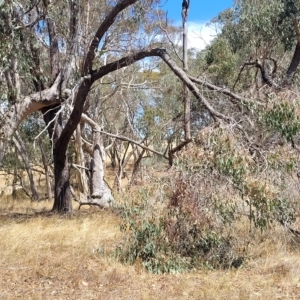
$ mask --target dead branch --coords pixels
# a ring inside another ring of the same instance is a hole
[[[244,63],[244,64],[240,70],[240,71],[234,84],[232,89],[234,92],[235,88],[235,87],[240,78],[241,74],[243,71],[245,67],[251,65],[249,66],[254,66],[255,64],[255,62],[247,62],[249,63]]]
[[[197,99],[202,103],[212,116],[217,118],[222,119],[228,122],[232,122],[232,119],[215,110],[208,101],[201,93],[199,89],[197,87],[183,70],[176,65],[176,64],[170,57],[165,49],[159,49],[157,54],[158,54],[176,75],[182,80]]]
[[[192,142],[192,139],[189,139],[184,141],[173,149],[169,151],[169,158],[168,156],[169,161],[169,165],[171,166],[173,165],[173,161],[174,155],[175,153],[181,151],[185,146],[191,142]]]
[[[219,92],[234,99],[240,101],[238,102],[234,101],[236,102],[233,103],[238,104],[244,101],[245,99],[242,97],[232,92],[228,89],[224,88],[221,88],[210,83],[204,80],[198,78],[192,77],[194,76],[189,76],[190,79],[195,83],[203,85],[209,89],[216,92]]]
[[[112,134],[101,130],[98,132],[100,132],[106,135],[120,140],[129,142],[134,144],[144,149],[162,157],[166,159],[169,159],[164,154],[159,152],[144,145],[139,142],[138,142],[126,137]]]
[[[240,71],[237,79],[233,87],[233,91],[235,89],[236,83],[237,83],[242,72],[246,66],[253,66],[260,70],[261,77],[264,83],[271,87],[272,87],[277,90],[279,90],[283,87],[281,87],[275,82],[273,80],[267,73],[264,67],[261,62],[258,59],[253,62],[244,63],[244,64]]]

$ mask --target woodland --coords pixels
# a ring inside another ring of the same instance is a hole
[[[127,299],[124,295],[117,298],[112,292],[115,285],[137,286],[127,282],[127,275],[146,278],[146,284],[155,278],[147,274],[194,274],[204,281],[214,281],[214,290],[222,290],[222,294],[213,294],[212,290],[194,290],[194,278],[174,276],[174,281],[183,280],[183,289],[172,288],[173,294],[165,299],[263,299],[293,299],[300,293],[299,276],[296,271],[300,264],[299,254],[300,230],[299,216],[300,142],[300,72],[300,0],[235,0],[233,6],[213,18],[208,25],[215,30],[215,38],[202,51],[188,47],[188,17],[193,1],[176,1],[182,16],[182,26],[176,26],[163,9],[164,0],[0,0],[0,240],[7,241],[9,233],[14,243],[0,244],[5,254],[0,266],[7,271],[0,281],[8,299],[14,299],[10,283],[20,276],[28,279],[24,268],[35,269],[30,278],[35,296],[21,284],[15,293],[38,299],[51,296],[44,289],[55,290],[63,299],[98,298],[99,282],[106,282],[105,299]],[[137,295],[127,290],[130,299],[152,299],[150,288],[145,286]],[[34,244],[30,258],[23,253],[32,246],[23,240],[23,247],[17,241],[23,235]],[[72,287],[64,286],[57,270],[70,270],[65,273]],[[231,295],[230,284],[236,280],[244,287]],[[79,292],[92,286],[96,293],[85,296]],[[38,245],[50,256],[57,257],[58,265],[39,250]],[[266,289],[261,281],[266,274],[271,274]],[[72,265],[65,256],[66,252],[77,262]],[[223,285],[216,280],[212,276],[223,278]],[[173,283],[171,277],[164,277],[165,282]],[[159,278],[155,284],[165,289]],[[105,271],[95,272],[100,264]],[[248,277],[256,283],[250,287]]]

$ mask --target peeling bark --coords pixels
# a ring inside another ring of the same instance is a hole
[[[105,157],[105,153],[104,149],[102,145],[101,134],[100,132],[94,132],[94,145],[93,158],[91,161],[91,185],[92,189],[91,200],[92,203],[96,203],[102,207],[108,207],[112,205],[114,201],[114,199],[111,193],[111,190],[109,189],[104,181],[104,171]]]
[[[104,180],[104,176],[105,168],[104,170],[105,162],[105,151],[103,146],[101,137],[100,128],[96,122],[95,122],[86,115],[82,114],[81,118],[82,122],[85,122],[90,125],[93,129],[93,157],[90,164],[90,174],[91,172],[90,181],[91,197],[91,201],[87,201],[88,204],[90,202],[101,207],[109,207],[114,203],[114,199],[109,188],[106,184]]]

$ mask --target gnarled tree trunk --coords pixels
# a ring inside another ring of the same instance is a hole
[[[49,135],[52,139],[53,147],[54,173],[55,181],[54,200],[53,211],[59,212],[61,213],[72,212],[72,203],[70,185],[69,167],[66,153],[68,151],[61,151],[57,146],[57,141],[61,135],[62,129],[62,117],[59,112],[60,108],[60,104],[56,106],[42,109],[44,117],[45,122],[48,126],[48,131]],[[68,140],[65,140],[65,144],[69,142]],[[53,122],[54,118],[56,120]]]

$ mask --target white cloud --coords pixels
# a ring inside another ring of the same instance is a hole
[[[219,32],[220,34],[220,28],[216,27],[212,25],[208,26],[207,22],[199,21],[200,22],[194,21],[190,21],[192,22],[187,22],[188,30],[188,48],[193,48],[197,51],[203,50],[207,46],[208,46],[217,35]],[[177,36],[176,44],[182,44],[182,36]],[[180,27],[181,29],[182,27],[182,23],[178,21],[173,25]]]
[[[189,22],[187,23],[188,29],[188,47],[190,48],[194,48],[199,51],[199,50],[203,50],[207,45],[209,45],[219,32],[218,28],[215,28],[211,26],[207,26],[206,23],[200,22]]]

